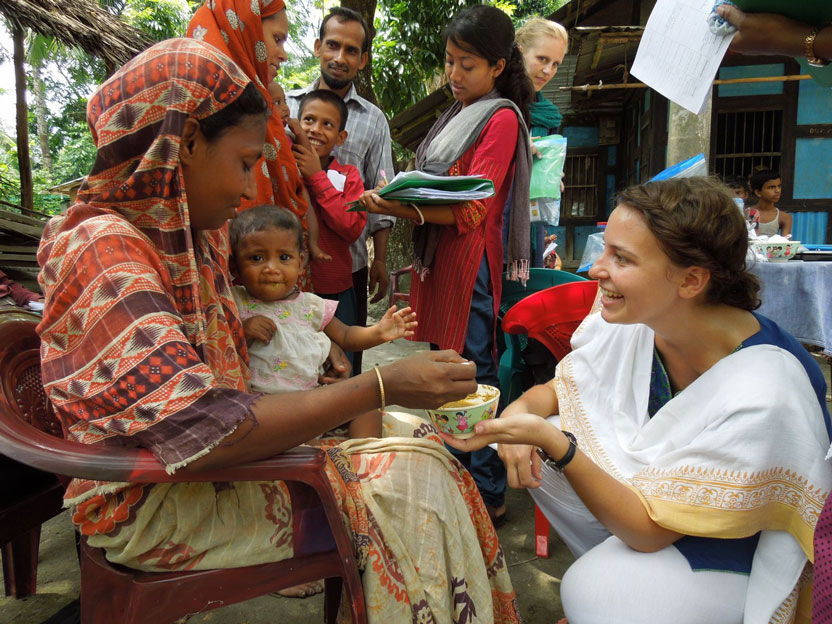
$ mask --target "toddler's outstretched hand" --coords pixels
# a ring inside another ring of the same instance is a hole
[[[286,123],[289,128],[295,137],[295,142],[314,151],[308,138],[308,136],[297,118],[289,118]]]
[[[414,331],[417,325],[416,315],[409,306],[397,311],[397,306],[393,305],[386,312],[377,325],[381,339],[386,342],[392,341],[402,337],[409,337],[414,335]]]
[[[264,316],[258,315],[243,320],[244,335],[248,344],[257,339],[265,344],[271,343],[270,342],[276,330],[276,325],[272,320]]]

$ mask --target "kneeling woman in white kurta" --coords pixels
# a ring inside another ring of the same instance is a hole
[[[600,281],[599,301],[573,337],[573,352],[560,363],[554,381],[531,389],[494,420],[479,424],[474,439],[446,441],[465,451],[497,441],[512,487],[528,487],[549,520],[578,559],[565,574],[560,596],[569,624],[618,623],[747,623],[808,621],[799,596],[810,580],[813,529],[832,481],[832,468],[823,460],[829,444],[829,416],[825,402],[826,384],[818,367],[802,346],[770,320],[750,311],[757,307],[758,281],[746,271],[746,229],[741,215],[722,186],[703,177],[654,183],[625,190],[608,221],[605,254],[594,264],[590,275]],[[578,441],[574,450],[567,431]]]

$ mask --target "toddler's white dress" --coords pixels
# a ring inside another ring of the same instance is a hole
[[[301,292],[282,300],[274,302],[264,302],[251,296],[243,286],[234,286],[234,294],[242,320],[258,315],[267,317],[274,321],[277,329],[269,344],[254,340],[248,348],[250,362],[252,391],[274,393],[311,389],[318,386],[318,376],[321,368],[329,354],[331,342],[322,329],[332,320],[338,303],[307,292]]]

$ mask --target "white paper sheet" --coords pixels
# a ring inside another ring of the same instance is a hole
[[[711,33],[707,23],[707,18],[713,5],[713,0],[658,0],[649,18],[637,52],[631,73],[636,77],[669,99],[697,115],[704,110],[712,82],[733,35],[718,36]]]

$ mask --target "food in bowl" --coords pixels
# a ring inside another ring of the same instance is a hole
[[[755,240],[752,245],[756,252],[771,262],[784,262],[790,260],[797,252],[800,245],[800,241],[757,241]]]
[[[500,394],[499,389],[492,386],[480,384],[476,392],[468,395],[462,399],[444,404],[438,408],[426,410],[431,420],[438,430],[462,439],[469,438],[474,435],[474,426],[479,422],[495,417]]]

